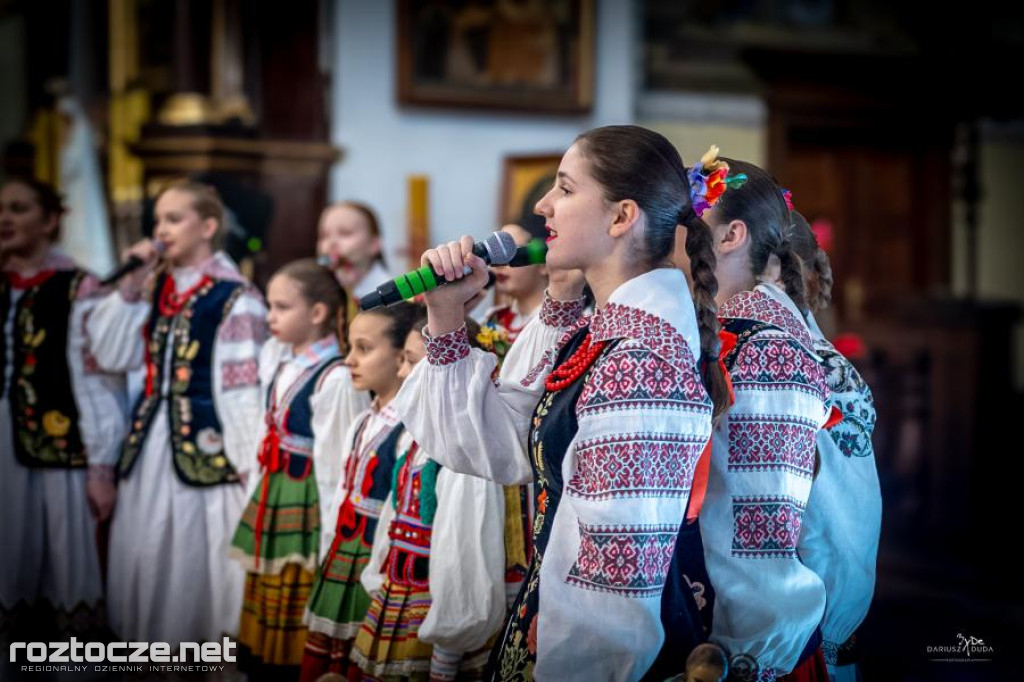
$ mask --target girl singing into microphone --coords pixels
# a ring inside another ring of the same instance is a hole
[[[460,277],[467,263],[473,270],[463,281],[428,293],[427,361],[414,369],[395,404],[416,440],[446,467],[506,484],[536,481],[534,551],[527,578],[491,659],[497,679],[636,680],[650,667],[662,643],[661,597],[677,536],[689,498],[697,461],[711,432],[713,411],[725,409],[727,393],[716,363],[697,363],[716,352],[717,330],[713,304],[715,285],[707,241],[687,243],[699,273],[693,300],[684,277],[670,262],[677,223],[684,219],[695,231],[707,229],[691,211],[685,170],[676,150],[661,135],[634,126],[612,126],[583,133],[563,156],[555,184],[536,206],[548,226],[549,288],[538,317],[524,329],[506,357],[497,385],[491,379],[494,356],[468,348],[461,307],[487,280],[481,261],[470,255],[471,238],[426,252],[422,260],[450,280]],[[568,272],[579,269],[593,290],[598,308],[592,316],[582,316],[583,277]]]
[[[120,289],[101,301],[87,323],[99,364],[110,371],[145,372],[144,388],[132,412],[130,427],[118,464],[120,488],[111,530],[108,595],[112,628],[121,639],[170,642],[173,648],[180,642],[214,641],[237,632],[244,578],[242,568],[228,558],[229,543],[245,504],[245,478],[256,475],[261,416],[257,360],[266,335],[266,310],[259,292],[242,277],[232,260],[216,247],[222,229],[223,207],[213,188],[190,181],[177,181],[164,188],[156,199],[154,241],[139,242],[126,252],[150,265],[122,279]],[[154,242],[163,244],[162,259]]]

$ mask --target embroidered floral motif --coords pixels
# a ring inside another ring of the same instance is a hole
[[[724,318],[740,318],[761,321],[777,326],[792,336],[807,349],[811,349],[814,345],[805,324],[781,303],[761,291],[754,290],[741,292],[732,297],[720,308],[719,317]]]
[[[258,386],[258,371],[257,360],[253,358],[247,358],[242,360],[228,361],[224,362],[222,369],[222,382],[223,390],[226,391],[254,386]]]
[[[810,480],[813,474],[817,426],[799,419],[786,417],[766,417],[759,415],[731,415],[729,419],[728,431],[729,439],[729,471],[785,471]]]
[[[593,316],[591,327],[595,342],[615,338],[634,339],[639,346],[649,349],[676,367],[686,370],[695,367],[696,363],[685,338],[667,320],[640,309],[615,303],[608,303],[601,311]]]
[[[579,442],[576,447],[577,470],[568,484],[569,493],[582,498],[599,500],[636,497],[668,497],[685,498],[689,492],[697,459],[703,449],[704,443],[673,434],[627,434]]]
[[[732,550],[732,556],[744,558],[795,558],[805,504],[794,498],[786,496],[733,497],[734,532]]]
[[[828,434],[845,457],[867,457],[873,455],[873,447],[871,439],[876,418],[876,413],[871,392],[866,383],[851,363],[827,342],[819,342],[815,349],[823,359],[827,373],[826,378],[832,397],[832,402],[844,415],[840,423],[828,430]]]
[[[458,329],[448,333],[437,336],[431,336],[424,331],[423,335],[426,341],[427,360],[432,365],[442,366],[455,363],[470,354],[470,346],[467,329],[464,325]]]
[[[765,331],[759,333],[745,343],[731,369],[730,376],[736,390],[794,390],[808,392],[824,402],[829,395],[822,366],[807,352],[790,339],[780,336],[775,332]]]
[[[71,424],[70,418],[55,410],[51,410],[43,415],[42,422],[44,432],[49,436],[57,438],[63,437],[68,434]]]
[[[207,455],[217,455],[223,450],[223,440],[221,434],[212,428],[208,427],[199,431],[196,438],[196,444],[200,451]]]
[[[569,327],[579,320],[583,314],[583,298],[570,301],[559,301],[552,298],[545,293],[539,314],[541,322],[550,327]]]
[[[585,589],[614,593],[631,598],[655,597],[661,594],[679,528],[668,525],[594,526],[580,523],[580,546],[577,558],[566,579],[567,583]]]
[[[625,342],[597,362],[591,379],[583,390],[576,411],[581,416],[588,412],[606,409],[633,409],[640,407],[655,409],[680,409],[680,403],[690,404],[691,408],[710,409],[710,401],[695,372],[670,363],[650,350],[636,346],[636,342]]]

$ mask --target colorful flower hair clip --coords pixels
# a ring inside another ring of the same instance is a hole
[[[740,187],[747,181],[747,176],[743,174],[728,176],[729,168],[728,164],[719,158],[719,148],[713,144],[701,158],[699,164],[693,166],[688,173],[692,205],[697,215],[701,215],[716,204],[726,190]]]
[[[794,211],[794,205],[792,199],[792,192],[787,189],[783,189],[782,194],[787,207],[789,211]]]

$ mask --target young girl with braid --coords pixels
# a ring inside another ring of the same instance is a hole
[[[802,314],[806,308],[800,262],[788,243],[790,212],[782,191],[768,174],[752,164],[718,157],[714,147],[691,172],[691,188],[695,209],[710,227],[716,264],[718,314],[722,322],[721,364],[730,376],[734,400],[726,415],[715,424],[706,497],[699,517],[706,570],[715,592],[711,614],[710,639],[729,653],[731,674],[747,679],[827,680],[818,629],[825,606],[825,588],[821,578],[800,559],[797,546],[815,471],[816,436],[830,418],[829,392],[825,372]],[[776,258],[785,292],[763,276]],[[702,275],[681,253],[678,259],[697,284]]]

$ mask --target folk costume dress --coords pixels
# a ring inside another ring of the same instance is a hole
[[[237,634],[245,571],[228,557],[229,544],[246,502],[244,478],[257,476],[260,425],[263,417],[258,376],[258,355],[267,335],[262,297],[242,276],[227,255],[219,252],[202,264],[157,275],[150,300],[134,297],[131,292],[113,292],[98,304],[87,324],[99,364],[111,371],[132,372],[141,366],[146,368],[145,388],[133,410],[129,432],[118,463],[119,491],[111,531],[108,589],[112,629],[123,640],[178,642],[218,641],[223,635]]]
[[[368,394],[354,390],[335,335],[317,341],[296,357],[289,346],[271,338],[261,352],[260,369],[266,404],[260,460],[261,471],[233,539],[231,554],[247,571],[239,640],[249,654],[265,665],[300,665],[306,638],[304,615],[320,554],[321,500],[337,483],[344,437],[355,417],[368,407]]]
[[[405,450],[396,469],[396,481],[378,524],[372,555],[360,581],[373,600],[355,641],[352,658],[367,679],[481,679],[490,653],[490,642],[507,615],[504,592],[503,493],[500,485],[443,468],[413,444]]]
[[[700,520],[707,573],[715,590],[710,639],[729,653],[731,670],[761,681],[793,673],[792,679],[820,680],[825,673],[818,630],[825,609],[826,593],[822,578],[801,560],[798,549],[814,476],[817,435],[830,417],[829,391],[825,371],[800,312],[779,288],[771,284],[759,284],[754,290],[737,293],[720,308],[725,346],[723,354],[733,388],[734,403],[715,427],[707,489]]]
[[[347,673],[350,665],[349,656],[352,643],[362,624],[370,604],[370,598],[359,580],[370,559],[376,529],[387,497],[392,488],[396,463],[411,443],[392,403],[382,406],[376,401],[352,423],[346,438],[343,459],[343,470],[330,505],[330,513],[324,515],[324,538],[327,548],[314,584],[306,615],[308,634],[302,665],[301,680],[311,682],[326,672]]]
[[[533,554],[527,579],[492,657],[496,679],[639,680],[656,658],[664,637],[660,614],[662,592],[691,489],[695,465],[711,433],[711,403],[698,374],[699,334],[684,275],[676,269],[657,269],[621,284],[592,316],[582,316],[582,301],[560,303],[545,297],[539,317],[522,332],[506,358],[497,386],[491,380],[495,357],[469,348],[463,329],[427,341],[428,356],[406,381],[395,402],[411,434],[447,468],[509,485],[536,481],[538,491]],[[518,444],[518,448],[495,449],[493,443]]]
[[[0,529],[0,637],[25,637],[27,632],[56,637],[97,635],[105,622],[102,584],[95,523],[87,502],[86,479],[95,475],[113,480],[113,467],[126,424],[123,383],[119,377],[98,370],[83,325],[98,301],[98,282],[66,257],[52,250],[36,273],[3,272],[0,276],[0,497],[0,515],[5,520]]]

